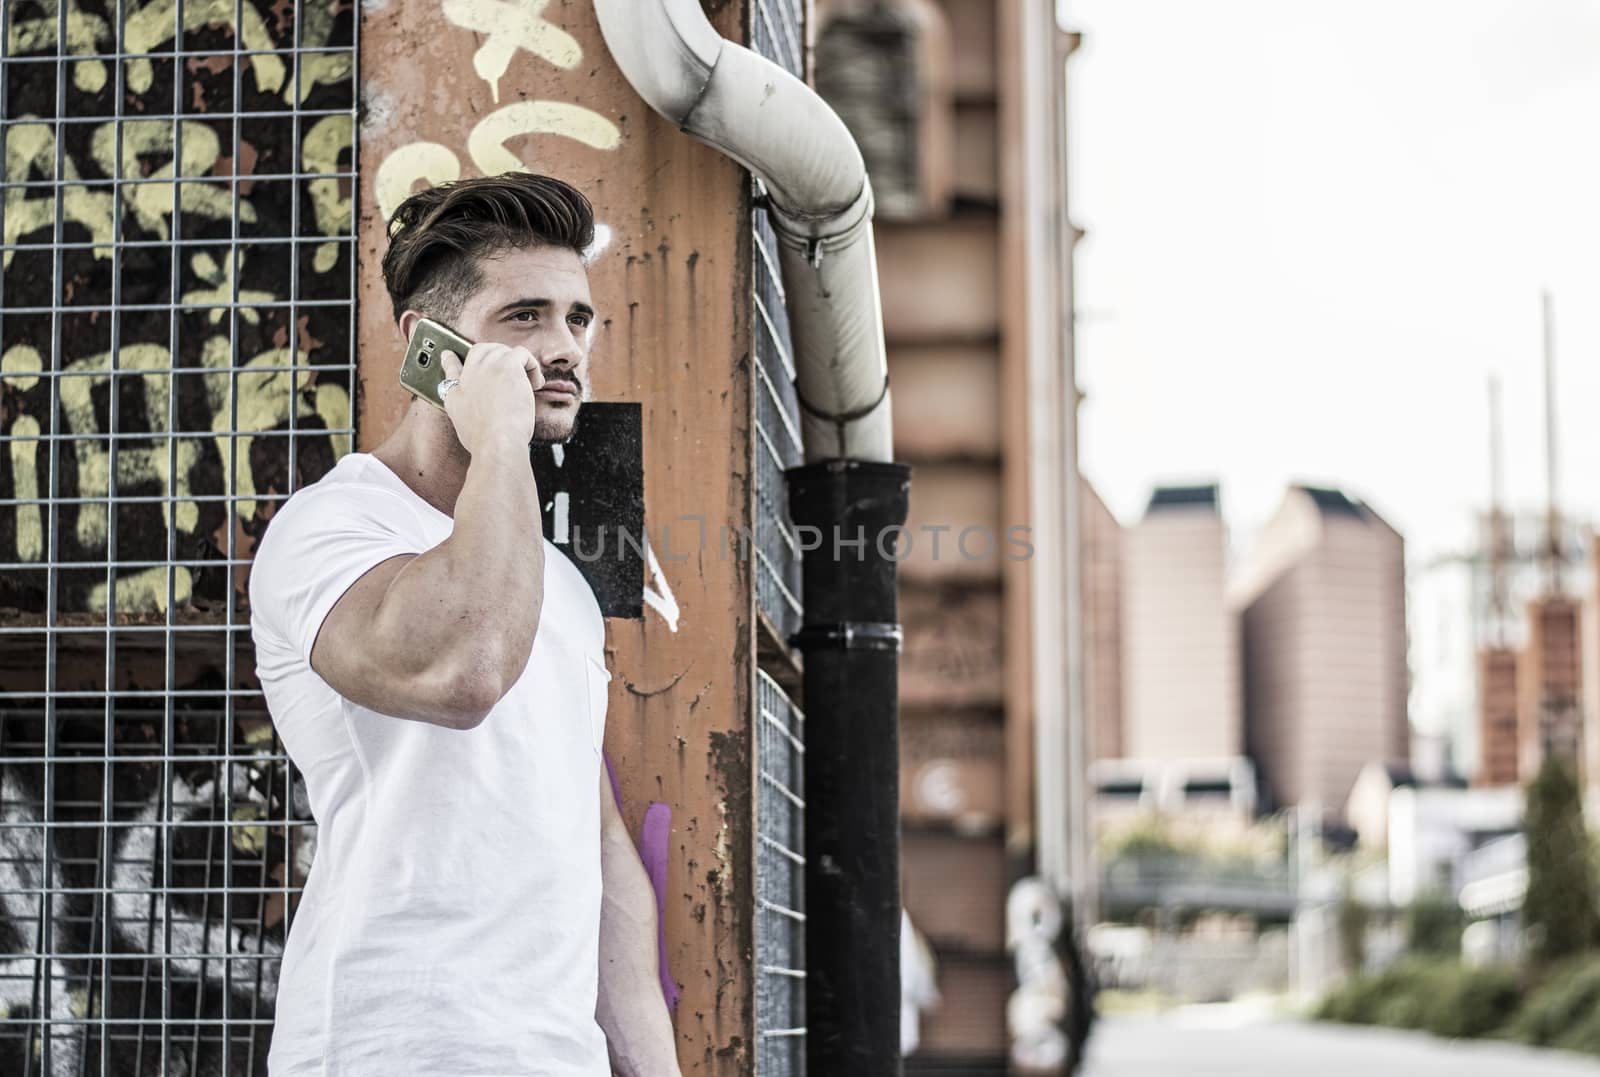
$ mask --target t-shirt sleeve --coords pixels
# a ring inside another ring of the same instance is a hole
[[[396,556],[422,554],[428,547],[412,509],[386,489],[346,483],[327,489],[310,489],[292,500],[272,519],[254,559],[248,586],[253,620],[273,632],[308,664],[315,639],[328,613],[352,585],[375,566]]]

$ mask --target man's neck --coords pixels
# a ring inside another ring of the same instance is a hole
[[[429,404],[418,401],[412,403],[398,428],[373,451],[373,455],[386,465],[422,499],[445,515],[453,517],[456,501],[465,483],[470,457],[457,438],[447,416]]]

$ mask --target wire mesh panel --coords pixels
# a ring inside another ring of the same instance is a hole
[[[776,240],[764,211],[757,211],[753,224],[755,300],[754,336],[756,357],[755,564],[758,605],[784,640],[801,628],[801,556],[796,531],[789,514],[784,471],[803,462],[792,354],[781,280],[778,274]]]
[[[777,63],[794,75],[803,78],[804,41],[801,11],[804,0],[755,0],[751,5],[751,18],[752,50]]]
[[[758,670],[756,728],[757,803],[756,808],[756,989],[757,1074],[761,1077],[797,1077],[805,1072],[804,755],[803,716],[776,682]],[[755,566],[757,606],[784,640],[802,626],[800,548],[788,507],[784,471],[803,462],[794,360],[778,260],[777,240],[759,198],[752,220],[756,423],[755,466]],[[752,49],[800,77],[804,66],[800,0],[754,0],[751,6]]]
[[[757,761],[758,780],[756,874],[757,906],[757,997],[758,1075],[801,1075],[805,1073],[804,746],[803,716],[774,680],[758,672]]]
[[[276,506],[349,450],[352,430],[354,252],[352,234],[355,8],[345,0],[7,0],[0,15],[0,132],[4,133],[3,272],[0,276],[0,642],[0,1074],[261,1074],[265,1067],[281,945],[314,845],[304,793],[274,736],[255,682],[244,596],[249,559]]]
[[[760,202],[758,185],[758,206],[753,215],[754,348],[756,353],[755,550],[758,606],[785,640],[801,627],[800,552],[795,529],[788,511],[784,469],[803,463],[793,352],[778,261],[778,242]],[[757,0],[752,6],[752,49],[800,77],[803,55],[799,0]]]

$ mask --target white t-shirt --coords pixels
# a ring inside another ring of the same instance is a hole
[[[567,558],[546,542],[543,612],[530,659],[519,681],[477,728],[465,732],[382,715],[340,697],[309,665],[311,649],[326,614],[351,585],[372,567],[396,555],[423,553],[449,537],[454,522],[419,498],[386,466],[368,454],[350,454],[320,481],[296,494],[275,514],[255,558],[249,590],[258,673],[280,739],[304,778],[317,828],[317,853],[284,950],[269,1065],[273,1077],[479,1076],[608,1077],[606,1041],[595,1020],[600,906],[600,771],[608,676],[603,662],[603,620],[590,587]]]

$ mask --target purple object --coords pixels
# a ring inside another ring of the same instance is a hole
[[[622,805],[619,782],[612,762],[608,753],[602,753],[603,759],[615,801],[620,812]]]
[[[641,857],[656,895],[658,918],[658,949],[660,976],[663,995],[669,1009],[674,1009],[678,1000],[678,987],[670,973],[665,938],[665,906],[667,879],[667,858],[671,821],[671,806],[661,802],[652,802],[646,811],[641,834]]]

